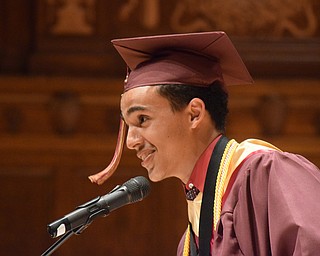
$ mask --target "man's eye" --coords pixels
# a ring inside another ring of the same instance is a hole
[[[138,118],[140,126],[141,125],[145,122],[147,121],[147,117],[145,116],[139,116]]]

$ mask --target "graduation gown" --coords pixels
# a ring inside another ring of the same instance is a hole
[[[237,163],[232,167],[235,171],[228,181],[223,201],[220,217],[212,236],[211,255],[273,255],[277,256],[294,255],[320,255],[320,170],[310,162],[301,156],[284,152],[262,141],[252,140],[240,143],[233,157],[233,163]],[[184,235],[178,247],[177,255],[183,255]],[[200,201],[196,198],[195,203],[201,205],[201,192]],[[195,214],[193,218],[197,219],[199,215]],[[192,223],[198,223],[194,219]]]

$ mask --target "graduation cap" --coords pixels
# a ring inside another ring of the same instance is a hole
[[[224,85],[253,84],[253,80],[237,51],[228,36],[222,31],[216,32],[204,32],[198,33],[178,34],[151,36],[117,39],[111,41],[125,62],[128,68],[127,76],[124,85],[124,92],[137,87],[166,84],[180,84],[198,86],[210,86],[213,82],[219,81]],[[121,120],[116,150],[114,156],[108,167],[99,173],[89,177],[90,181],[101,184],[112,175],[119,164],[125,138],[125,124]]]
[[[254,82],[237,51],[228,36],[223,32],[218,32],[209,32],[182,34],[178,34],[128,38],[112,40],[114,46],[128,66],[129,70],[127,80],[124,85],[124,91],[140,86],[166,84],[185,84],[199,86],[207,86],[211,84],[216,80],[220,80],[226,85],[249,84]]]

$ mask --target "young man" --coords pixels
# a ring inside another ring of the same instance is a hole
[[[224,136],[225,120],[228,111],[226,85],[253,83],[252,79],[237,52],[224,32],[199,33],[145,37],[114,40],[113,43],[128,66],[128,72],[121,101],[121,111],[123,119],[128,128],[127,147],[136,151],[152,181],[160,181],[169,177],[177,177],[184,183],[188,205],[189,225],[178,247],[177,255],[320,255],[320,204],[318,200],[320,193],[320,170],[301,156],[283,152],[267,142],[252,139],[239,143]],[[91,181],[100,184],[114,172],[120,159],[125,125],[122,123],[115,157],[107,169],[100,173],[90,177]]]

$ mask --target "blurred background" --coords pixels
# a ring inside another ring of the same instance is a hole
[[[263,1],[209,0],[198,1],[182,0],[120,0],[116,1],[88,0],[0,0],[0,208],[0,255],[41,255],[54,241],[46,231],[46,225],[72,211],[79,205],[108,192],[118,184],[122,184],[132,177],[140,175],[147,176],[133,152],[125,150],[117,173],[102,186],[92,185],[86,177],[103,169],[112,158],[117,136],[119,119],[119,103],[126,67],[110,43],[110,39],[135,36],[220,30],[227,31],[255,80],[255,85],[230,87],[230,113],[228,121],[227,135],[240,141],[252,137],[264,139],[285,150],[301,154],[320,167],[320,2],[316,0],[267,0]],[[136,204],[123,207],[105,218],[98,219],[79,236],[74,236],[59,248],[54,255],[175,255],[177,244],[187,225],[186,204],[181,183],[173,178],[152,185],[152,193],[144,200]]]

